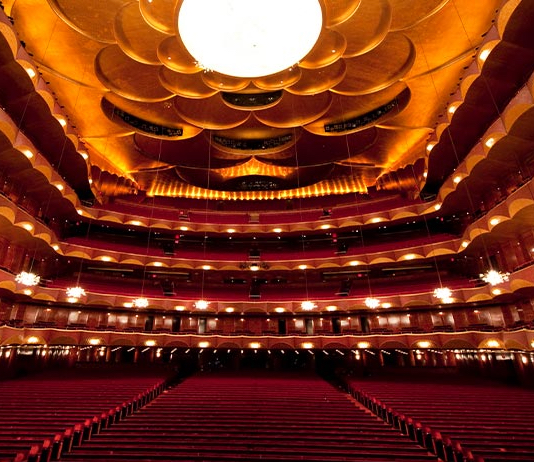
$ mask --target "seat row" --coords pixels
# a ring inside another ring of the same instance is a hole
[[[254,461],[322,461],[326,462],[401,461],[411,462],[436,461],[429,453],[373,417],[345,394],[319,378],[307,375],[292,375],[251,377],[246,375],[228,377],[216,374],[202,374],[192,377],[161,395],[147,406],[113,427],[106,429],[64,457],[65,462],[106,460],[112,462],[155,460],[163,462],[177,460],[216,462],[241,460]]]
[[[534,409],[534,391],[494,383],[489,385],[406,382],[395,380],[393,386],[391,380],[360,380],[348,379],[347,384],[351,395],[382,419],[444,460],[451,462],[480,461],[493,462],[531,462],[534,458],[534,430],[529,423]]]
[[[29,378],[0,382],[0,399],[3,404],[0,410],[0,461],[15,461],[46,462],[56,459],[84,440],[126,417],[148,403],[164,390],[167,378],[162,374],[116,378],[96,370],[87,371],[93,378],[83,377],[84,373],[67,374],[61,379],[31,377]]]

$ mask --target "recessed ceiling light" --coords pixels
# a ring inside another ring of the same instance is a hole
[[[34,156],[33,152],[31,150],[27,149],[22,149],[21,152],[29,159],[33,158]]]
[[[483,62],[485,62],[485,61],[491,52],[493,50],[489,48],[482,49],[479,55],[479,59]]]
[[[32,79],[36,76],[36,73],[34,69],[30,67],[26,67],[25,69],[29,77]]]
[[[489,137],[485,142],[486,147],[490,148],[495,144],[496,140],[495,138],[491,137]]]

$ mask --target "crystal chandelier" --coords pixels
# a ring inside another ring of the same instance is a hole
[[[497,285],[509,280],[509,273],[505,273],[494,270],[488,270],[485,274],[480,274],[480,278],[485,282],[488,283],[493,286]]]
[[[369,297],[365,299],[365,304],[368,308],[375,309],[378,307],[380,303],[378,299],[370,297]]]
[[[142,297],[134,299],[133,301],[133,305],[137,308],[144,308],[148,307],[149,303],[148,299],[143,297]]]
[[[314,309],[317,305],[311,301],[303,301],[301,304],[301,306],[302,310],[309,311]]]
[[[449,288],[445,287],[440,287],[435,289],[433,294],[435,298],[441,299],[440,300],[444,303],[451,303],[452,301],[452,292]]]
[[[66,289],[66,293],[67,297],[72,298],[78,299],[86,295],[86,294],[85,290],[81,287],[79,286],[75,286],[77,287],[70,287]]]
[[[16,282],[26,286],[34,286],[40,283],[40,276],[30,272],[24,272],[24,271],[19,273],[15,276],[15,280]]]
[[[197,309],[201,310],[205,310],[208,308],[209,304],[209,302],[205,300],[201,299],[202,300],[199,300],[194,304]]]

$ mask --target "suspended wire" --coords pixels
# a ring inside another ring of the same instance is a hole
[[[156,197],[155,194],[152,198],[152,204],[150,210],[148,225],[148,231],[146,251],[146,256],[143,268],[142,282],[141,291],[141,297],[144,297],[144,292],[146,276],[148,259],[150,250],[150,245],[152,232],[152,228],[151,226],[156,206]],[[157,162],[160,163],[162,154],[163,144],[163,140],[159,138],[159,145]],[[157,183],[159,175],[159,170],[157,170],[153,181]]]
[[[461,161],[455,142],[449,129],[446,129],[447,135],[450,142],[452,152],[456,161],[456,166],[460,165]],[[474,214],[476,210],[471,192],[465,182],[465,190],[471,214]],[[434,248],[434,244],[430,242],[433,253],[433,258],[440,286],[442,289],[442,281],[439,269],[437,256]],[[452,2],[467,39],[472,50],[476,47],[474,47],[470,39],[464,24],[453,0]],[[428,75],[437,98],[439,101],[439,93],[432,71]],[[427,69],[431,69],[424,46],[420,46],[422,56],[426,64]],[[481,239],[484,250],[489,262],[489,254],[484,237],[482,234]],[[431,239],[430,230],[425,213],[423,217],[429,240]],[[417,179],[413,165],[411,164],[412,174],[416,180],[415,182],[420,194],[421,190],[418,184]]]
[[[300,191],[300,170],[298,150],[297,141],[297,130],[295,126],[293,129],[293,134],[295,141],[294,145],[295,159],[297,179],[297,191]],[[308,271],[307,264],[306,267],[303,269],[304,275],[306,302],[310,301],[309,298]],[[301,233],[301,244],[303,261],[306,261],[306,248],[305,235]],[[302,197],[299,193],[298,198],[298,202],[300,222],[304,221],[303,220],[303,212]],[[294,112],[294,106],[293,109]]]
[[[208,157],[207,172],[206,189],[209,193],[210,187],[211,166],[212,146],[212,131],[210,128],[209,132],[208,147]],[[206,270],[203,264],[201,276],[201,295],[200,300],[204,301],[204,296],[205,276]],[[203,261],[206,262],[207,245],[208,237],[207,228],[204,233],[203,246]],[[209,194],[206,194],[205,213],[205,223],[208,222]]]
[[[366,267],[366,277],[368,289],[369,298],[372,299],[373,295],[371,279],[370,275],[371,271],[369,262],[367,260]],[[365,248],[364,234],[363,231],[364,226],[365,225],[361,224],[358,229],[361,245],[362,250],[366,249]],[[356,215],[360,217],[359,199],[358,192],[355,190],[354,195],[356,211]],[[349,134],[344,134],[348,158],[351,159],[351,153],[349,139]],[[340,96],[339,101],[342,115],[346,114],[343,105],[342,98]],[[354,167],[352,163],[350,163],[350,167],[351,177],[354,178]],[[397,109],[398,111],[398,105],[396,105]]]

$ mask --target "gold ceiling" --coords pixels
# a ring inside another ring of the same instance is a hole
[[[200,69],[184,47],[177,29],[177,16],[182,0],[6,0],[5,7],[26,46],[88,150],[91,164],[111,173],[110,178],[129,178],[137,188],[150,194],[202,197],[210,189],[209,197],[236,197],[229,192],[241,191],[240,198],[266,198],[297,197],[368,190],[383,173],[391,173],[427,156],[425,145],[449,99],[496,14],[501,0],[321,0],[324,27],[315,46],[301,62],[280,73],[252,79],[231,77]],[[206,30],[207,40],[217,40]]]

